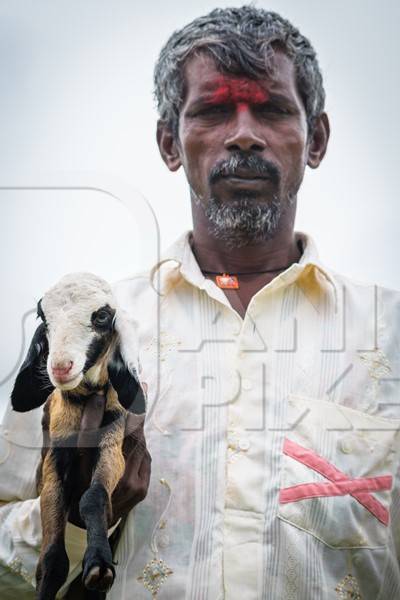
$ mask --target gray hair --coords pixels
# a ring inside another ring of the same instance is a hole
[[[273,76],[271,59],[276,49],[282,50],[293,62],[295,67],[298,90],[305,107],[309,132],[313,131],[316,119],[324,109],[325,95],[321,73],[315,52],[309,41],[289,22],[276,13],[249,5],[238,8],[216,9],[204,16],[197,18],[180,30],[174,32],[162,49],[155,67],[154,78],[154,93],[160,117],[168,126],[176,137],[178,133],[179,114],[184,98],[184,85],[183,68],[188,58],[202,52],[206,53],[212,57],[221,71],[237,75],[245,75],[255,80],[266,75]]]

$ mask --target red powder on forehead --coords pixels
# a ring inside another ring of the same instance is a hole
[[[267,91],[256,81],[245,78],[232,78],[221,77],[217,83],[217,87],[213,92],[210,99],[210,103],[214,104],[227,103],[239,104],[239,108],[250,104],[262,104],[268,101],[269,95]]]

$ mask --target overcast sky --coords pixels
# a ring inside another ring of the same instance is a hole
[[[177,0],[146,2],[127,0],[0,0],[0,206],[1,274],[4,290],[1,303],[0,380],[10,374],[21,348],[21,318],[60,275],[71,270],[91,270],[113,281],[145,267],[157,256],[158,229],[162,248],[170,244],[183,230],[190,228],[189,198],[183,172],[170,174],[159,157],[155,141],[156,114],[152,97],[152,72],[159,50],[171,32],[216,6],[214,2],[189,3]],[[400,4],[394,0],[318,0],[273,0],[255,5],[279,12],[300,28],[316,47],[325,80],[332,134],[326,159],[318,170],[307,172],[299,197],[297,228],[308,232],[316,239],[322,260],[335,269],[362,281],[375,281],[386,286],[400,288],[397,175],[399,171],[400,40],[398,35]],[[10,382],[0,386],[0,414],[9,392]],[[29,339],[34,325],[33,318],[28,318],[25,327]],[[8,187],[49,189],[9,191]],[[243,4],[239,2],[218,2],[218,6]]]

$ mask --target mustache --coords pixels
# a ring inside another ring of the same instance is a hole
[[[221,178],[228,176],[232,176],[241,175],[247,171],[254,175],[267,178],[273,183],[278,185],[281,179],[280,172],[276,165],[256,154],[248,154],[241,152],[235,152],[228,159],[219,161],[212,169],[209,175],[209,184],[211,185],[217,182]]]

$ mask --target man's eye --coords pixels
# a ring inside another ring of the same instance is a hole
[[[198,111],[197,114],[199,116],[206,116],[204,117],[211,116],[229,113],[229,107],[226,105],[219,104],[217,105],[210,105],[203,108]]]
[[[259,107],[258,110],[261,114],[272,115],[287,115],[290,113],[284,108],[274,104],[268,103],[269,104],[264,104]]]

